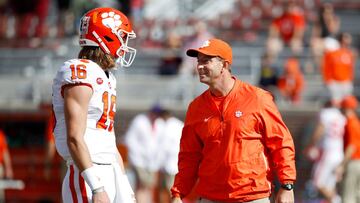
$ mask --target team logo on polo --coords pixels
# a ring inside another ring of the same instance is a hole
[[[210,46],[210,41],[208,40],[206,41],[202,44],[200,48],[204,48]]]
[[[242,113],[244,112],[238,111],[235,112],[235,117],[239,118],[240,117],[244,114]]]

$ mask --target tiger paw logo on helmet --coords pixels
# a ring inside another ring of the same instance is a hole
[[[103,25],[112,29],[118,30],[116,29],[118,28],[122,25],[122,21],[119,19],[121,18],[120,15],[116,14],[113,12],[105,12],[101,14],[102,20]]]

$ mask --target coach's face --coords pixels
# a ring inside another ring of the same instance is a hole
[[[217,81],[218,77],[219,79],[222,73],[222,69],[224,68],[224,62],[220,57],[214,56],[210,56],[199,53],[197,58],[198,58],[197,70],[199,75],[199,79],[202,83],[210,85]]]

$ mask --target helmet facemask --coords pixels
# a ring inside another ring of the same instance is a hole
[[[128,43],[129,39],[133,39],[136,38],[136,34],[132,31],[133,32],[128,32],[123,30],[119,30],[116,34],[116,35],[119,40],[121,44],[121,45],[117,51],[116,52],[116,64],[120,66],[121,67],[129,67],[133,62],[135,58],[136,54],[136,49],[128,46]]]

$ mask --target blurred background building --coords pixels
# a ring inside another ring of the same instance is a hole
[[[61,159],[55,155],[51,162],[44,162],[49,140],[46,136],[50,117],[51,91],[52,80],[56,71],[65,60],[76,58],[79,50],[77,32],[77,28],[80,17],[89,9],[101,6],[115,7],[131,17],[137,37],[132,46],[137,49],[137,55],[132,67],[114,71],[117,81],[117,118],[116,134],[119,139],[119,147],[126,160],[126,149],[123,144],[123,136],[130,122],[136,114],[147,111],[149,107],[156,103],[171,110],[178,118],[184,119],[187,104],[207,87],[197,81],[194,62],[184,56],[187,48],[196,46],[211,36],[224,39],[234,47],[233,74],[242,80],[262,87],[272,92],[285,121],[293,135],[297,151],[298,181],[295,188],[297,202],[305,202],[317,196],[306,182],[310,177],[312,163],[305,159],[302,153],[312,131],[316,115],[325,99],[331,95],[327,92],[323,62],[325,53],[341,46],[336,37],[341,33],[347,33],[353,38],[346,46],[352,53],[353,74],[350,78],[354,86],[353,95],[360,97],[360,80],[359,66],[356,62],[360,41],[359,11],[360,1],[354,0],[230,0],[223,1],[209,0],[76,0],[0,0],[0,127],[6,135],[13,166],[14,178],[25,181],[25,190],[6,189],[6,202],[60,202],[61,176]],[[45,165],[52,163],[52,170],[44,177]],[[282,15],[288,9],[293,17],[283,20]]]

